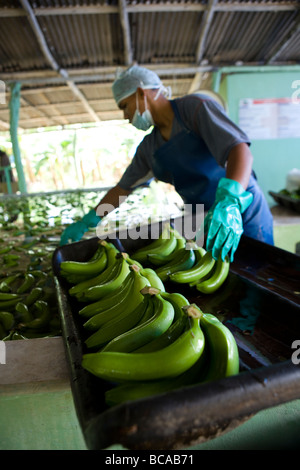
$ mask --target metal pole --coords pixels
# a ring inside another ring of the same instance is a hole
[[[21,157],[18,138],[18,125],[19,117],[20,99],[20,95],[21,83],[17,82],[11,85],[10,111],[10,133],[12,145],[15,164],[18,177],[18,181],[19,189],[22,194],[27,192],[26,184]]]

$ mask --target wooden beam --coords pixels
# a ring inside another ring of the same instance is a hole
[[[19,122],[24,124],[24,128],[29,126],[26,124],[32,125],[32,127],[39,127],[40,123],[45,123],[40,125],[41,127],[50,126],[57,126],[56,120],[58,120],[64,117],[70,122],[64,124],[66,125],[73,124],[71,120],[75,120],[78,123],[83,123],[90,122],[86,119],[89,117],[89,113],[76,113],[78,114],[59,115],[46,117],[24,118],[20,118]],[[123,113],[119,110],[115,111],[104,111],[100,113],[103,119],[103,121],[107,119],[114,119],[118,120],[123,119]]]
[[[120,13],[117,5],[104,5],[66,6],[68,7],[41,7],[32,9],[36,17],[49,16],[78,15],[89,15],[116,14]],[[247,3],[225,3],[220,2],[216,7],[216,11],[223,12],[281,12],[298,10],[300,7],[299,2],[295,1],[260,3],[251,2]],[[185,2],[178,1],[173,3],[167,2],[157,3],[131,4],[126,7],[128,13],[166,12],[200,12],[206,10],[206,5],[201,3]],[[17,17],[26,16],[26,12],[21,8],[6,8],[2,7],[0,10],[0,17]]]
[[[126,8],[126,0],[118,0],[120,20],[123,34],[124,50],[125,64],[128,66],[132,64],[133,57],[132,56],[132,50],[130,34],[130,29],[128,17],[128,12]]]
[[[140,65],[156,72],[161,76],[168,77],[179,77],[182,75],[193,75],[198,72],[209,72],[217,69],[217,66],[207,65],[183,64],[162,64],[158,65],[148,64],[140,64]],[[37,85],[35,86],[46,84],[60,85],[66,82],[65,78],[61,76],[47,76],[35,77],[37,76],[22,78],[19,73],[13,74],[0,74],[0,79],[5,81],[8,83],[18,80],[24,85]],[[115,67],[113,72],[108,72],[105,70],[101,73],[92,73],[84,75],[77,74],[74,70],[72,75],[68,73],[68,80],[78,84],[85,82],[85,83],[100,82],[106,82],[110,83],[115,79],[116,67]]]
[[[195,56],[195,62],[200,65],[203,58],[203,54],[205,49],[206,40],[209,30],[213,17],[218,0],[209,0],[205,11],[203,17],[203,25],[201,25],[201,33],[199,39]],[[190,88],[190,92],[197,90],[201,84],[202,72],[196,72],[192,83]]]
[[[201,27],[201,32],[197,47],[195,60],[196,64],[200,64],[202,59],[208,33],[213,17],[215,11],[215,7],[218,1],[219,0],[209,0],[207,6],[207,8],[204,14],[203,23]]]

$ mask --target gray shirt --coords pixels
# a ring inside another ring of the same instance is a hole
[[[181,120],[181,122],[174,116],[171,138],[183,129],[183,125],[190,130],[203,139],[210,152],[220,166],[224,167],[231,149],[239,143],[246,143],[250,146],[250,142],[246,134],[234,123],[229,118],[221,106],[214,100],[206,95],[196,94],[191,94],[175,100]],[[154,127],[151,133],[146,136],[139,145],[133,158],[122,177],[118,183],[123,189],[130,190],[137,186],[146,182],[154,176],[152,169],[153,156],[158,148],[159,148],[166,142],[161,135],[158,128]]]

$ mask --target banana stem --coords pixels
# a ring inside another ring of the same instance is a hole
[[[161,291],[158,289],[154,287],[150,286],[146,286],[140,291],[142,295],[148,295],[146,294],[154,295],[158,295]]]
[[[203,315],[203,313],[199,307],[195,304],[189,304],[191,305],[184,306],[182,307],[185,312],[189,317],[196,318],[201,318]]]

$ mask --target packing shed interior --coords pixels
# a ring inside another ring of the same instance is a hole
[[[10,131],[17,150],[17,131],[85,123],[99,123],[103,121],[124,119],[113,100],[111,85],[119,68],[123,69],[136,62],[157,72],[166,86],[171,86],[173,98],[201,90],[217,93],[235,122],[240,123],[245,104],[263,105],[263,112],[268,113],[284,100],[293,114],[293,124],[287,134],[280,134],[278,128],[265,125],[263,135],[250,126],[249,130],[253,135],[254,168],[270,204],[274,203],[268,192],[272,190],[278,191],[284,187],[286,172],[299,165],[300,144],[298,99],[300,95],[300,6],[297,0],[236,1],[226,0],[181,1],[87,0],[0,0],[0,131]],[[85,447],[74,409],[61,338],[45,338],[7,344],[7,358],[15,364],[2,375],[0,408],[3,418],[0,427],[1,449],[80,449]],[[225,435],[194,447],[198,449],[277,448],[288,448],[298,445],[300,416],[298,399],[284,405],[262,411],[242,425]],[[289,247],[289,237],[300,241],[298,216],[292,216],[291,231],[285,238],[283,248],[295,252],[294,245]],[[35,367],[27,369],[22,362],[25,353]],[[22,191],[21,157],[18,175],[20,187]],[[21,421],[16,430],[15,421],[16,414]]]

